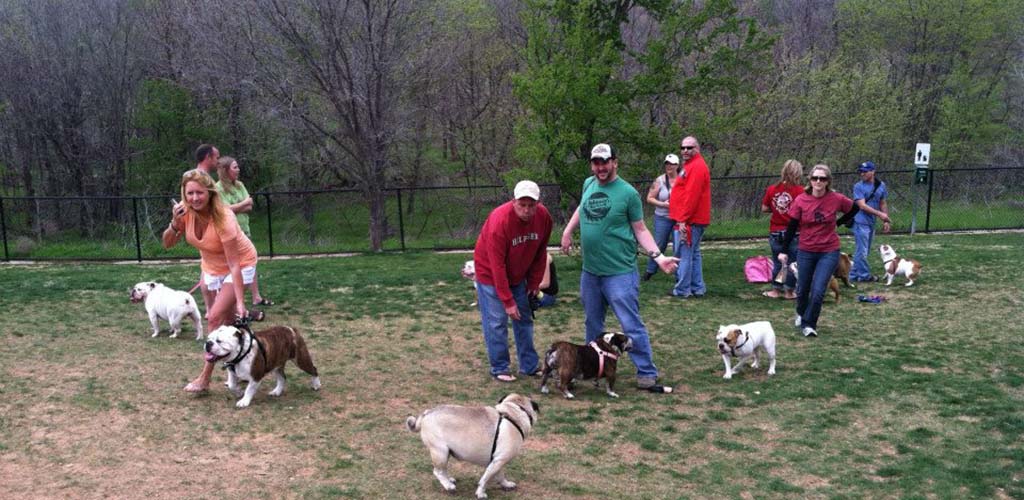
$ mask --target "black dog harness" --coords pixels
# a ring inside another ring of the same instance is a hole
[[[254,343],[257,347],[258,351],[266,364],[266,356],[264,348],[257,338],[251,331],[247,325],[237,325],[236,327],[242,330],[250,340],[247,347],[237,356],[229,362],[224,363],[223,368],[228,369],[234,374],[236,365],[244,359],[252,349]],[[243,345],[244,343],[244,336],[243,338]]]
[[[526,438],[523,429],[513,420],[504,413],[500,413],[500,416],[496,428],[490,456],[490,461],[493,462],[494,452],[495,454],[498,439],[500,434],[500,428],[503,420],[506,420],[514,426],[519,432],[524,442]],[[527,415],[532,427],[533,424],[533,416],[524,408],[522,406],[516,405]]]

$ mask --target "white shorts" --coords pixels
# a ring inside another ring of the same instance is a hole
[[[204,273],[203,278],[208,290],[213,291],[217,291],[221,289],[223,284],[232,283],[232,277],[230,274],[217,276]],[[256,270],[255,266],[241,268],[241,272],[243,279],[243,285],[248,285],[252,283],[256,275]]]

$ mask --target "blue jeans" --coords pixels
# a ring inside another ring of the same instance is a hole
[[[674,222],[666,216],[661,216],[655,213],[654,217],[653,236],[660,252],[664,253],[670,238],[672,237]],[[659,271],[659,267],[654,259],[649,259],[646,270],[647,274],[655,274]]]
[[[676,275],[677,281],[671,293],[676,296],[689,297],[693,295],[701,296],[706,293],[706,287],[702,275],[702,257],[700,249],[700,244],[706,225],[688,225],[691,229],[691,245],[686,245],[685,236],[678,231],[673,230],[674,253],[680,260]]]
[[[585,315],[585,337],[586,343],[596,340],[604,333],[604,323],[608,305],[611,307],[625,334],[632,340],[633,347],[629,354],[636,368],[638,377],[658,377],[657,367],[653,364],[651,347],[647,330],[639,315],[639,277],[636,271],[623,274],[608,276],[598,276],[583,270],[580,280],[580,293]]]
[[[493,375],[510,373],[510,358],[508,344],[508,324],[509,318],[501,301],[498,297],[494,286],[478,283],[478,301],[484,338]],[[539,359],[533,343],[533,321],[528,299],[525,281],[510,287],[522,319],[512,321],[520,373],[533,374],[539,367]]]
[[[853,257],[853,264],[848,278],[852,281],[863,281],[869,279],[871,275],[868,259],[872,246],[872,242],[874,233],[874,224],[855,223],[851,229],[854,236],[855,244],[855,249]]]
[[[796,312],[801,318],[801,326],[817,329],[817,325],[826,291],[839,260],[839,250],[829,252],[817,252],[799,251],[797,256],[798,270]]]
[[[790,263],[795,262],[798,254],[798,236],[794,236],[788,248],[783,249],[784,235],[784,231],[782,232],[774,232],[770,234],[769,241],[773,263],[772,276],[772,287],[777,290],[794,290],[796,286],[796,277],[791,273],[787,273],[785,283],[780,283],[774,280],[782,269],[782,264],[776,257],[781,253],[785,253]]]

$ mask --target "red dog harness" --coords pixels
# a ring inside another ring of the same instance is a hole
[[[614,360],[618,360],[618,355],[603,350],[598,346],[597,341],[592,341],[589,345],[595,350],[599,357],[599,368],[597,378],[602,377],[604,369],[605,357],[608,357]]]

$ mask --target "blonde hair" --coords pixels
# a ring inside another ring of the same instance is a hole
[[[211,176],[200,170],[196,169],[187,172],[183,175],[180,186],[180,194],[183,202],[186,198],[185,194],[187,182],[195,182],[208,190],[209,199],[208,204],[210,215],[214,224],[218,229],[222,228],[227,217],[225,213],[226,209],[214,182]],[[195,212],[188,203],[185,203],[186,209]]]
[[[829,166],[825,164],[818,164],[812,167],[808,175],[808,179],[805,191],[808,195],[812,193],[811,181],[810,179],[814,174],[815,170],[820,170],[824,171],[828,179],[828,183],[826,185],[826,193],[833,191],[832,186],[832,177],[831,170]]]
[[[221,156],[217,165],[217,173],[220,184],[225,191],[231,191],[241,186],[240,180],[231,180],[228,172],[232,163],[236,162],[235,158],[228,156]]]
[[[794,159],[789,159],[784,164],[781,170],[780,177],[780,182],[798,186],[802,184],[803,167],[801,163]]]

